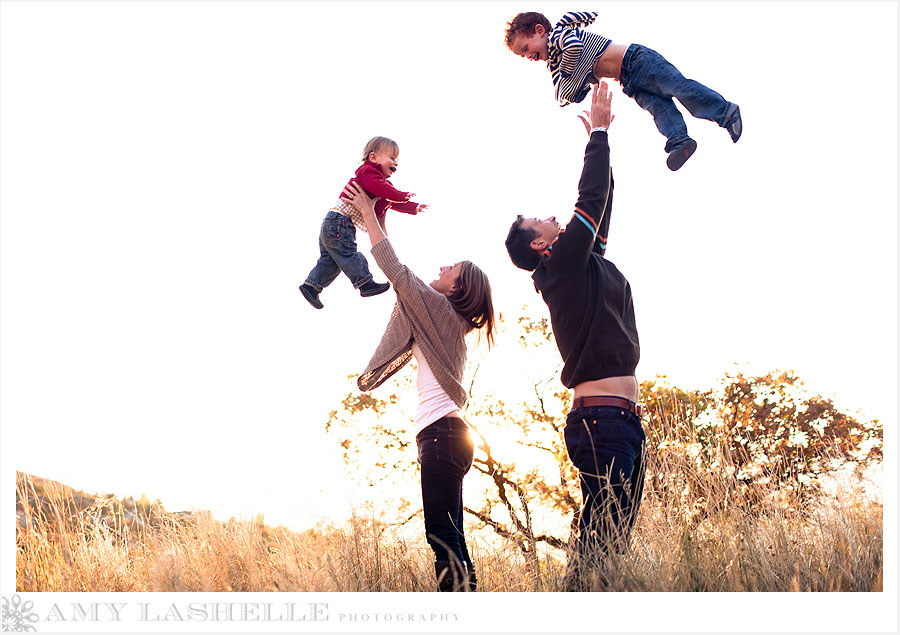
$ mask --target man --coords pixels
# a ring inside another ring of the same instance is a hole
[[[645,436],[640,422],[639,385],[634,372],[640,356],[630,284],[612,263],[604,257],[612,203],[613,182],[610,167],[607,129],[612,120],[611,95],[605,82],[594,86],[589,121],[582,117],[589,136],[579,188],[579,197],[572,220],[563,231],[553,216],[545,220],[517,218],[510,230],[505,245],[515,266],[533,272],[534,285],[549,308],[553,332],[564,363],[560,381],[573,391],[573,406],[568,415],[564,432],[567,453],[579,472],[583,499],[575,552],[570,559],[570,573],[576,573],[609,550],[620,551],[624,549],[640,503],[643,481],[643,451]]]

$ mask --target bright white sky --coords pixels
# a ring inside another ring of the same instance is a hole
[[[207,508],[222,516],[264,512],[268,523],[301,527],[354,502],[324,422],[347,388],[346,375],[362,370],[374,349],[393,304],[393,293],[361,300],[343,275],[323,293],[324,311],[313,311],[296,289],[315,261],[320,220],[354,170],[365,141],[376,133],[395,138],[402,149],[395,186],[416,192],[432,209],[417,217],[391,213],[388,231],[402,259],[428,281],[441,265],[472,258],[490,274],[497,310],[514,315],[525,303],[544,311],[527,275],[511,266],[502,244],[514,215],[571,217],[586,137],[574,107],[557,107],[546,67],[515,57],[503,45],[504,24],[518,10],[541,10],[555,21],[565,10],[598,8],[590,4],[3,3],[0,25],[0,212],[0,373],[4,512],[15,469],[51,478],[88,491],[159,497],[168,508]],[[714,123],[686,118],[700,149],[679,173],[667,171],[663,143],[650,117],[614,85],[611,147],[617,188],[608,256],[632,282],[642,346],[641,379],[664,373],[681,387],[707,388],[739,362],[751,370],[795,369],[813,390],[885,422],[891,444],[896,420],[897,350],[897,15],[895,3],[603,3],[595,30],[621,43],[641,42],[742,107],[746,131],[736,146]],[[504,342],[487,359],[502,368]],[[509,395],[521,388],[510,375]]]

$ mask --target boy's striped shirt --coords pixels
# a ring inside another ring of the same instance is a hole
[[[598,16],[597,12],[567,12],[550,32],[548,42],[548,64],[555,90],[555,96],[562,106],[581,101],[587,93],[585,80],[592,71],[594,63],[610,44],[611,40],[600,35],[581,30],[595,21]]]

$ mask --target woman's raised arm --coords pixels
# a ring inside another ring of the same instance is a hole
[[[372,244],[372,254],[378,265],[394,286],[395,290],[399,295],[416,293],[415,288],[415,275],[400,263],[387,236],[383,222],[375,214],[375,202],[379,199],[371,199],[356,181],[352,181],[345,188],[341,198],[350,204],[361,213]]]
[[[373,246],[382,240],[387,237],[384,227],[378,220],[375,214],[375,199],[370,198],[359,186],[354,179],[347,185],[342,193],[341,198],[346,201],[360,212],[364,220],[371,242]]]

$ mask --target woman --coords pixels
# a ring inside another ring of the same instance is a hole
[[[438,277],[428,285],[399,262],[391,244],[375,215],[374,201],[353,182],[346,188],[343,197],[362,214],[372,245],[372,255],[395,289],[397,301],[384,335],[368,366],[358,380],[359,390],[370,391],[380,385],[415,356],[418,364],[417,384],[419,401],[416,417],[418,456],[420,466],[426,538],[435,555],[435,571],[440,591],[475,590],[476,582],[474,567],[468,553],[463,530],[462,480],[473,462],[474,446],[460,411],[468,395],[462,384],[467,351],[465,337],[471,330],[484,328],[489,348],[493,340],[494,317],[489,280],[480,269],[467,260],[441,269]]]

